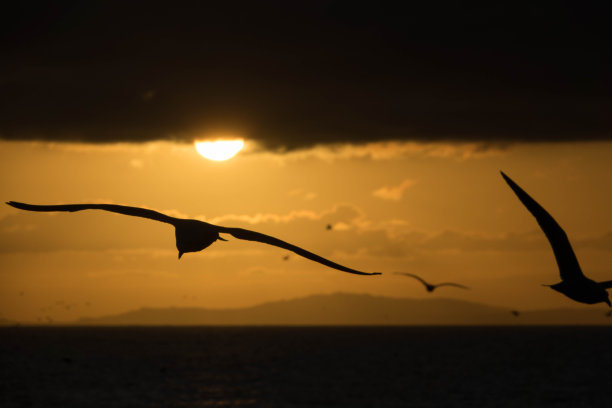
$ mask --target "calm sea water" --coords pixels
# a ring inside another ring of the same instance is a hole
[[[609,406],[612,380],[612,328],[602,327],[338,327],[150,328],[16,328],[0,328],[0,407],[11,407],[306,407],[584,407]]]

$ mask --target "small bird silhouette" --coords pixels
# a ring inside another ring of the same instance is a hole
[[[586,277],[583,273],[567,236],[565,232],[550,214],[503,172],[500,172],[502,176],[520,200],[535,218],[548,240],[553,250],[559,270],[561,282],[547,286],[578,302],[589,304],[604,302],[612,307],[607,289],[612,287],[612,281],[596,282]]]
[[[151,219],[173,225],[175,228],[176,246],[178,250],[178,258],[180,259],[184,253],[201,251],[209,246],[217,240],[227,241],[218,234],[227,233],[239,239],[259,242],[286,249],[306,258],[338,270],[354,274],[365,275],[380,275],[380,272],[367,273],[343,266],[296,246],[267,235],[246,229],[223,227],[193,219],[184,219],[172,217],[149,209],[111,204],[77,204],[55,205],[34,205],[10,201],[5,204],[24,210],[42,212],[71,212],[94,209],[108,211],[126,215]]]
[[[513,310],[509,312],[515,317],[518,317],[520,314],[520,312],[516,310]]]
[[[420,277],[414,274],[400,272],[396,272],[396,274],[411,277],[421,282],[425,287],[428,292],[433,292],[436,288],[444,286],[448,286],[460,288],[465,289],[469,289],[469,287],[456,283],[451,282],[447,282],[436,284],[432,284],[426,281]]]

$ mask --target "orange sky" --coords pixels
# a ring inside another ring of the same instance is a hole
[[[540,284],[559,281],[553,254],[537,224],[499,176],[502,169],[551,213],[568,233],[586,275],[596,280],[612,279],[612,174],[609,164],[612,142],[517,144],[502,147],[467,144],[380,143],[321,147],[274,154],[247,142],[245,150],[229,161],[215,162],[202,158],[192,145],[161,142],[138,144],[74,144],[0,141],[0,182],[3,199],[37,204],[106,202],[147,207],[174,215],[200,219],[217,224],[249,228],[277,237],[359,270],[385,272],[381,277],[363,277],[339,272],[294,255],[284,261],[285,250],[237,240],[216,243],[203,252],[186,254],[179,262],[172,229],[165,224],[98,211],[58,214],[23,212],[5,205],[0,207],[0,317],[29,321],[49,315],[57,321],[116,313],[145,306],[239,307],[274,300],[341,291],[399,297],[451,297],[519,309],[581,306]],[[395,271],[415,272],[434,282],[450,280],[472,286],[471,292],[445,287],[429,296],[417,282],[391,273]]]

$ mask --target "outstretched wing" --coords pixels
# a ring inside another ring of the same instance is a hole
[[[417,275],[409,273],[397,272],[395,274],[411,277],[421,282],[426,287],[430,285],[430,284],[423,279]]]
[[[611,288],[612,286],[612,281],[605,281],[601,282],[597,282],[599,283],[597,284],[605,289]]]
[[[35,205],[10,201],[5,204],[24,210],[42,212],[53,212],[57,211],[66,212],[72,212],[93,209],[109,211],[121,214],[146,218],[166,223],[173,224],[176,218],[151,210],[142,208],[111,204],[77,204],[55,205]]]
[[[558,266],[562,280],[572,280],[579,279],[584,277],[577,259],[565,232],[549,213],[513,181],[501,171],[502,176],[518,197],[535,218],[549,241],[554,253]]]
[[[381,273],[377,272],[371,273],[363,272],[346,267],[338,264],[301,248],[276,238],[264,234],[249,230],[238,228],[217,227],[219,232],[223,233],[227,233],[239,239],[259,242],[286,249],[306,258],[338,270],[350,273],[362,275],[380,275]]]
[[[469,290],[470,288],[466,286],[457,283],[449,282],[445,282],[443,283],[438,284],[434,285],[437,287],[446,286],[450,286]]]

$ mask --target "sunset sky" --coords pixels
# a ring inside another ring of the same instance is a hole
[[[604,44],[610,30],[605,9],[565,6],[557,1],[554,6],[420,7],[352,6],[337,1],[296,6],[280,3],[168,9],[131,4],[66,2],[38,7],[23,5],[3,15],[0,117],[0,189],[3,200],[36,204],[111,203],[146,207],[172,215],[254,230],[272,235],[355,269],[384,272],[382,276],[355,276],[325,267],[278,248],[232,239],[177,259],[173,228],[162,223],[98,211],[44,214],[0,206],[0,318],[30,321],[50,316],[57,321],[116,313],[143,307],[241,307],[274,300],[338,291],[400,297],[449,297],[519,309],[582,306],[543,286],[560,280],[552,252],[539,226],[498,174],[502,169],[549,211],[567,232],[586,275],[596,280],[612,280],[612,132],[610,89],[610,52]],[[244,149],[227,161],[208,161],[195,150],[194,140],[242,137]],[[428,295],[418,282],[396,275],[396,271],[416,273],[433,282],[457,281],[473,288],[469,291],[446,287]]]

